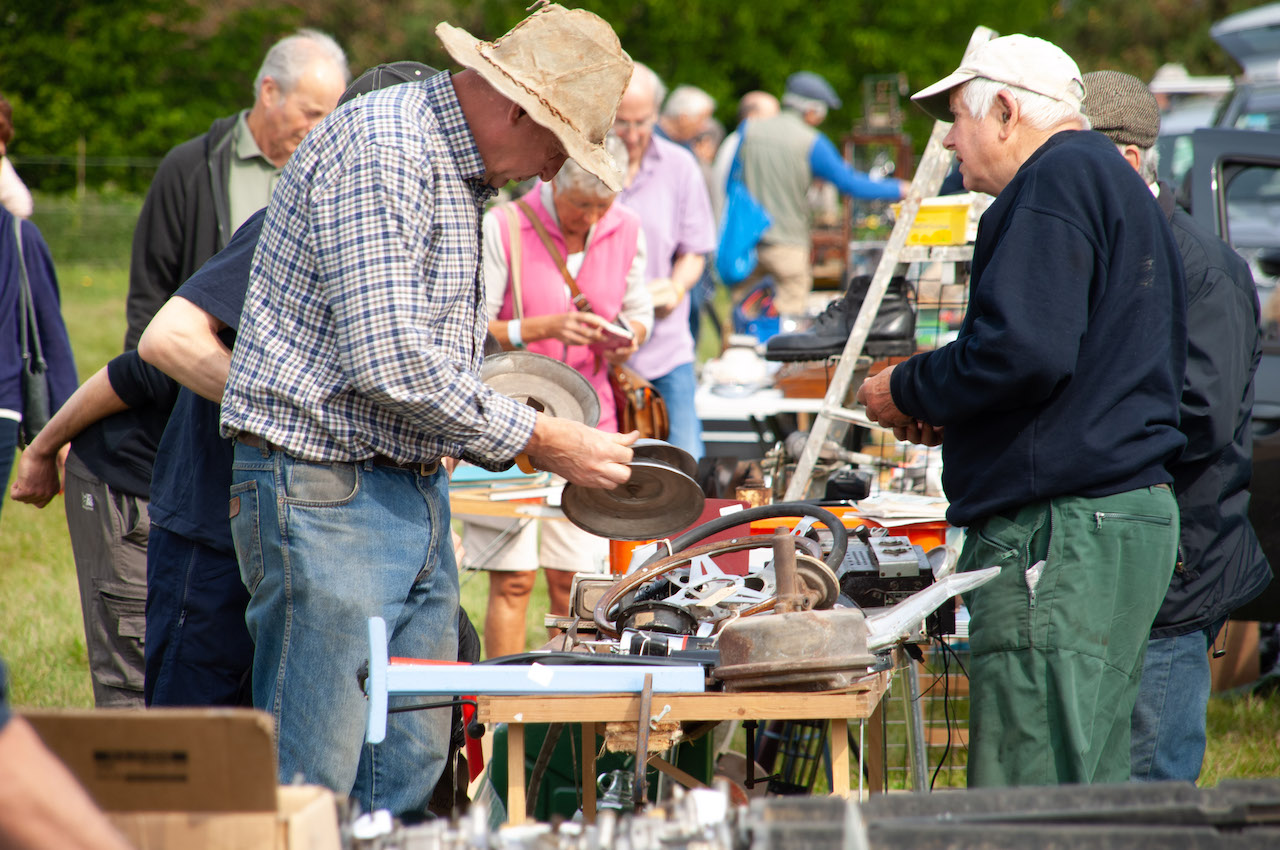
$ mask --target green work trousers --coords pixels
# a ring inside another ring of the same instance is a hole
[[[970,787],[1121,782],[1129,780],[1130,716],[1135,703],[1149,631],[1169,584],[1175,562],[1179,527],[1176,500],[1166,485],[1097,498],[1056,497],[993,516],[969,528],[957,568],[964,571],[999,565],[1004,569],[996,579],[965,595],[970,614],[971,692],[968,780]]]

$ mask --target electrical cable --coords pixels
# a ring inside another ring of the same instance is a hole
[[[669,544],[672,552],[679,552],[717,533],[758,520],[786,517],[808,517],[820,521],[832,534],[832,549],[825,559],[827,566],[837,572],[843,564],[848,544],[848,531],[838,516],[820,507],[802,502],[783,502],[738,511],[723,515],[687,531]],[[654,563],[663,556],[656,552],[639,567]]]

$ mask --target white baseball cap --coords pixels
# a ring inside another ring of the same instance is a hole
[[[1057,46],[1046,40],[1018,34],[993,39],[975,49],[952,74],[915,94],[911,98],[934,119],[950,122],[954,120],[950,106],[950,94],[953,89],[976,78],[983,78],[1024,89],[1070,105],[1078,111],[1082,106],[1084,91],[1082,75],[1075,61]]]

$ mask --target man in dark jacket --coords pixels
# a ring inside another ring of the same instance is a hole
[[[1205,748],[1205,715],[1211,684],[1208,653],[1229,613],[1261,593],[1271,580],[1271,570],[1248,518],[1254,377],[1261,355],[1258,295],[1247,263],[1176,204],[1172,188],[1156,182],[1160,117],[1157,101],[1140,79],[1114,70],[1085,74],[1085,110],[1095,129],[1107,136],[1153,190],[1172,228],[1183,262],[1187,301],[1188,348],[1179,424],[1189,443],[1170,468],[1181,519],[1179,557],[1167,594],[1153,625],[1133,718],[1132,777],[1139,780],[1198,780]]]
[[[1002,566],[996,578],[965,597],[971,613],[970,786],[1116,782],[1128,780],[1130,726],[1148,634],[1169,583],[1176,555],[1179,515],[1166,468],[1186,443],[1176,426],[1187,339],[1180,259],[1169,226],[1150,192],[1105,136],[1086,131],[1081,74],[1073,60],[1049,42],[1014,34],[976,48],[955,73],[913,97],[937,119],[955,121],[943,144],[957,153],[965,188],[997,196],[978,226],[968,310],[956,341],[881,372],[863,384],[857,395],[871,418],[903,438],[943,444],[949,523],[968,528],[958,570]]]
[[[266,206],[281,169],[306,133],[335,107],[350,77],[344,52],[332,38],[316,30],[304,29],[277,42],[268,52],[254,82],[255,100],[252,108],[214,121],[207,133],[176,146],[165,156],[149,189],[134,233],[127,304],[126,350],[132,349],[154,313],[184,281],[229,241],[231,236],[252,213]]]

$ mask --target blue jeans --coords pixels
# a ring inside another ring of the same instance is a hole
[[[703,457],[704,451],[700,421],[697,415],[695,403],[697,381],[692,362],[677,367],[662,377],[650,380],[666,402],[670,420],[670,434],[666,441],[690,453],[696,462]]]
[[[19,423],[15,420],[0,417],[0,508],[2,508],[4,500],[8,492],[10,475],[12,471],[18,441]]]
[[[244,621],[248,598],[235,555],[218,550],[154,524],[150,528],[147,547],[145,670],[144,693],[147,706],[236,706],[250,704],[249,677],[255,651]]]
[[[1149,639],[1137,700],[1132,715],[1131,749],[1131,778],[1136,781],[1198,781],[1206,745],[1206,713],[1211,687],[1211,675],[1208,652],[1225,620],[1181,636]]]
[[[280,782],[291,782],[296,775],[356,799],[364,811],[386,808],[396,815],[425,812],[434,787],[443,770],[450,743],[451,714],[447,709],[391,714],[385,743],[375,746],[365,744],[367,702],[357,682],[357,669],[368,660],[367,620],[376,615],[387,621],[390,656],[454,661],[457,657],[458,579],[450,535],[447,475],[442,470],[426,476],[369,462],[320,464],[237,443],[234,450],[231,521],[242,577],[250,595],[246,621],[254,642],[253,705],[272,714],[277,728]]]

